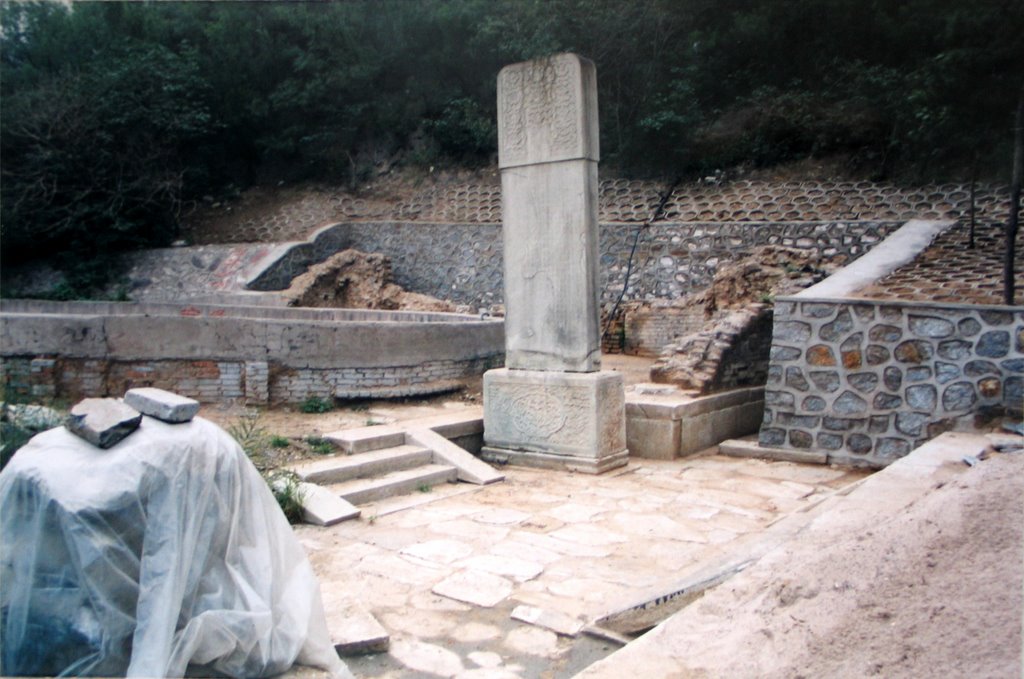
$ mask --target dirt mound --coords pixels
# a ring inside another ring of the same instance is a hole
[[[334,254],[323,262],[312,266],[303,274],[295,278],[284,295],[289,306],[328,308],[340,308],[453,312],[455,308],[454,304],[422,294],[409,292],[393,282],[391,262],[386,256],[374,253],[368,254],[351,248]]]
[[[701,308],[707,321],[703,329],[680,338],[666,349],[664,354],[650,370],[653,382],[675,384],[681,388],[706,393],[722,388],[761,383],[765,380],[771,337],[770,301],[776,296],[792,294],[822,280],[845,260],[837,258],[828,259],[814,252],[776,246],[765,246],[755,249],[748,257],[721,266],[708,290],[673,301],[669,306],[681,308]]]
[[[1024,541],[1024,454],[998,454],[974,467],[947,463],[934,467],[932,487],[904,505],[898,487],[909,482],[906,471],[892,477],[843,513],[835,512],[818,518],[799,535],[655,629],[602,674],[597,666],[584,674],[590,679],[619,675],[628,666],[636,677],[765,677],[791,679],[802,677],[1019,677],[1021,672],[1022,548]],[[882,510],[869,511],[869,502],[882,506]]]
[[[703,292],[680,299],[676,304],[703,306],[707,318],[713,318],[719,310],[729,310],[747,306],[753,303],[765,302],[776,296],[792,294],[818,282],[845,263],[845,257],[826,258],[817,252],[777,246],[762,246],[753,250],[750,255],[734,262],[723,264],[716,273],[710,287]]]

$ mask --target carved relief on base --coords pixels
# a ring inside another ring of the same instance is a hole
[[[554,454],[564,454],[593,458],[620,453],[625,449],[624,396],[621,375],[610,371],[591,373],[563,373],[499,369],[484,374],[485,443],[490,446],[514,450],[526,450]]]

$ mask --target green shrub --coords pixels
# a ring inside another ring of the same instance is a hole
[[[300,406],[300,411],[307,414],[320,414],[328,412],[333,409],[333,404],[328,400],[315,395],[311,395],[305,399]]]
[[[285,448],[289,446],[291,442],[287,437],[279,435],[274,435],[270,439],[269,443],[271,447],[276,448]]]
[[[304,497],[299,485],[300,481],[297,475],[291,472],[277,471],[265,478],[277,502],[289,523],[295,524],[302,520],[303,512],[302,508]]]
[[[5,402],[0,403],[0,469],[4,468],[15,452],[36,434],[63,424],[65,413],[46,406],[35,404]]]
[[[308,436],[304,439],[306,443],[314,453],[322,455],[330,454],[334,452],[334,447],[331,442],[323,438],[315,436]]]

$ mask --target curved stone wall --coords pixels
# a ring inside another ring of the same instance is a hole
[[[409,396],[451,389],[457,381],[503,364],[504,340],[502,321],[455,314],[200,305],[97,303],[2,302],[0,340],[6,388],[25,395],[73,398],[122,393],[133,386],[159,386],[208,402],[242,398],[252,402],[299,402],[310,396],[339,397]]]

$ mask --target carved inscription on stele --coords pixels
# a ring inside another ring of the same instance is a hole
[[[487,396],[494,411],[503,413],[507,416],[501,419],[509,430],[501,433],[509,439],[523,441],[545,441],[553,444],[578,442],[593,414],[587,389],[569,386],[553,386],[501,383],[488,390]]]
[[[585,115],[584,106],[596,105],[596,94],[588,96],[595,88],[592,64],[571,53],[505,67],[498,76],[499,165],[503,167],[593,156],[596,161],[596,149],[590,150],[591,130],[582,129],[593,116]]]

